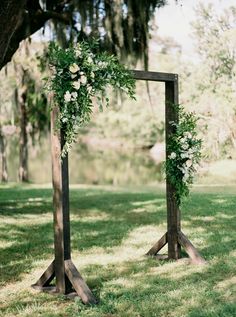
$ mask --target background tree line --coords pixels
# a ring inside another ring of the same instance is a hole
[[[52,38],[58,40],[65,48],[70,42],[93,36],[99,38],[101,48],[116,54],[127,66],[145,68],[149,64],[150,68],[155,70],[179,73],[181,80],[180,99],[187,109],[196,111],[200,118],[199,125],[199,131],[204,141],[204,154],[206,160],[215,160],[223,157],[234,158],[236,145],[235,114],[236,110],[235,99],[235,53],[236,47],[235,36],[236,8],[232,7],[218,15],[212,6],[199,5],[197,9],[197,20],[193,22],[194,35],[199,58],[197,64],[186,61],[181,54],[181,48],[174,39],[166,38],[161,38],[153,31],[154,27],[152,18],[157,8],[164,5],[166,1],[138,1],[117,1],[105,1],[42,1],[40,9],[38,1],[27,2],[24,8],[28,8],[25,13],[40,14],[48,16],[43,25],[45,33],[50,33]],[[38,62],[35,57],[36,51],[41,55],[46,43],[32,43],[28,41],[1,73],[1,118],[0,141],[2,168],[2,180],[7,181],[7,141],[13,138],[8,134],[13,134],[19,145],[19,180],[28,181],[28,148],[38,143],[43,133],[47,133],[49,125],[47,99],[42,92],[42,76],[37,66]],[[152,148],[155,144],[164,142],[163,88],[150,84],[150,92],[148,96],[145,84],[137,83],[137,89],[138,100],[135,104],[129,104],[119,95],[114,95],[112,108],[101,114],[96,108],[92,122],[81,131],[81,139],[85,142],[91,136],[101,139],[114,140],[128,148],[132,147],[147,149]],[[158,51],[153,50],[154,45],[148,46],[148,38],[152,34],[151,44],[155,42],[158,47]],[[32,26],[28,25],[29,29],[23,38],[28,36],[36,29]],[[15,124],[17,133],[10,129]],[[18,36],[18,45],[21,40]],[[108,141],[105,146],[110,146]]]

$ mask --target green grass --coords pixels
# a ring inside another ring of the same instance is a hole
[[[182,224],[183,230],[208,262],[205,266],[190,265],[186,257],[178,261],[158,261],[154,258],[148,258],[143,256],[166,230],[165,191],[158,187],[128,188],[75,186],[71,190],[71,223],[73,260],[92,290],[100,300],[99,305],[92,307],[84,306],[79,299],[72,301],[62,297],[38,292],[30,288],[53,258],[53,238],[51,189],[30,185],[22,187],[10,185],[11,186],[0,186],[0,316],[41,316],[50,317],[54,316],[127,317],[164,317],[168,316],[179,317],[229,317],[236,316],[236,243],[235,235],[236,229],[236,187],[196,187],[189,200],[185,202],[182,208]]]

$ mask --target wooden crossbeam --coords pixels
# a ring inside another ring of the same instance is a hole
[[[179,79],[177,74],[170,73],[156,72],[149,71],[135,70],[130,71],[132,72],[134,79],[139,80],[153,81],[162,82],[173,82]]]

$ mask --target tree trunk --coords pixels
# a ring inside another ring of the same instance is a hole
[[[7,145],[7,141],[5,137],[4,136],[0,130],[0,152],[2,164],[1,177],[1,181],[4,182],[8,182],[8,177],[7,160],[6,151]]]
[[[19,144],[20,148],[19,155],[19,180],[22,182],[28,182],[28,145],[27,124],[28,120],[27,119],[26,99],[27,93],[27,88],[28,87],[24,86],[23,87],[20,91],[18,100],[19,104],[20,116],[20,139]]]

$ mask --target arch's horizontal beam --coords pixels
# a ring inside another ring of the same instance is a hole
[[[141,80],[155,81],[162,82],[173,82],[178,80],[178,76],[177,74],[169,73],[155,72],[149,71],[135,70],[131,70],[131,71],[133,75],[134,79]]]

